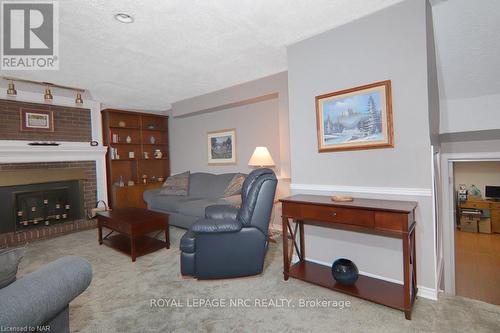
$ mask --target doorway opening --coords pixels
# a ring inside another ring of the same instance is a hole
[[[487,302],[493,304],[500,305],[500,290],[498,286],[500,282],[500,161],[454,161],[452,168],[453,190],[451,194],[453,198],[453,230],[455,267],[454,271],[455,283],[455,294],[461,296]]]

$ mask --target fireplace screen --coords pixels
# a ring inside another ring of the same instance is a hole
[[[59,223],[68,222],[83,218],[84,207],[83,204],[83,189],[79,180],[22,185],[6,186],[0,186],[0,221],[0,233],[13,232],[29,228]]]
[[[73,219],[73,210],[69,201],[69,188],[59,188],[54,189],[41,191],[33,191],[18,193],[17,192],[15,201],[16,203],[17,229],[24,227],[28,227],[41,224],[44,225],[48,225],[52,223],[62,222]]]

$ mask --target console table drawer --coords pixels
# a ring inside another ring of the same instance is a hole
[[[488,209],[490,208],[490,204],[487,202],[486,202],[467,201],[466,201],[460,204],[461,209],[462,208],[467,208],[484,209]]]
[[[313,220],[353,225],[357,225],[365,227],[374,227],[374,211],[354,209],[333,207],[321,206],[316,206],[284,203],[283,208],[283,215],[290,216],[300,217],[305,220]]]

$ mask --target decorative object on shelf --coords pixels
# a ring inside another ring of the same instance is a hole
[[[158,182],[162,182],[166,179],[163,177],[158,177],[157,180]]]
[[[20,113],[21,131],[39,131],[54,132],[54,125],[53,112],[51,111],[32,109],[21,108]]]
[[[127,183],[128,186],[134,186],[135,184],[136,183],[132,180],[129,180]]]
[[[123,178],[123,176],[120,176],[118,183],[119,188],[120,187],[124,187],[125,186]]]
[[[461,201],[467,201],[468,193],[467,186],[465,184],[461,184],[459,185],[458,196],[458,200]]]
[[[119,121],[118,124],[119,127],[126,127],[126,125],[125,121]]]
[[[227,129],[225,130],[215,131],[207,133],[208,162],[209,165],[221,165],[236,164],[236,129]]]
[[[111,147],[110,150],[110,157],[113,161],[114,160],[120,159],[120,157],[117,152],[117,149],[113,147]]]
[[[391,93],[391,81],[387,80],[327,94],[316,96],[316,112],[318,147],[319,153],[346,150],[352,150],[394,147],[393,138],[392,108]]]
[[[27,144],[31,146],[59,146],[60,144],[56,142],[31,142]]]
[[[154,153],[155,160],[156,159],[161,159],[163,156],[163,154],[160,149],[156,149]]]
[[[345,285],[353,285],[357,280],[359,276],[359,271],[355,264],[350,260],[343,258],[341,258],[334,261],[332,265],[332,274],[334,279],[339,283]]]
[[[147,182],[148,176],[145,174],[143,174],[141,178],[142,178],[142,180],[143,184],[147,184]]]
[[[155,130],[156,129],[156,125],[153,123],[151,123],[147,125],[147,129],[151,130]]]
[[[342,195],[331,196],[331,200],[335,202],[352,202],[354,200],[352,196]]]
[[[275,166],[275,164],[267,147],[262,146],[260,147],[256,147],[248,163],[249,166],[253,166],[259,168],[267,167],[271,167]]]
[[[119,141],[119,135],[115,133],[113,134],[112,135],[112,142],[114,143],[118,143]]]
[[[144,155],[144,159],[149,159],[149,152],[144,152],[143,155]]]
[[[471,184],[468,190],[468,192],[469,196],[477,198],[482,198],[482,195],[480,189],[478,188],[473,184]]]
[[[149,141],[151,144],[155,144],[156,142],[156,138],[154,136],[150,136]]]
[[[135,152],[132,151],[128,153],[129,159],[134,159],[135,157]]]
[[[129,134],[126,138],[126,143],[130,143],[129,144],[132,142],[132,139],[130,135]]]

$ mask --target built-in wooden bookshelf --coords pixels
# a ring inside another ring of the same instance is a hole
[[[102,110],[103,133],[104,145],[108,147],[107,160],[107,174],[108,196],[112,208],[137,207],[146,207],[142,198],[142,194],[144,190],[161,186],[161,179],[166,179],[170,174],[169,146],[168,137],[168,117],[165,116],[112,109]],[[143,175],[147,175],[147,184],[144,183]],[[125,183],[123,187],[118,186],[121,180]],[[128,185],[129,180],[133,182],[133,186]],[[161,152],[161,158],[156,153],[157,151]]]

